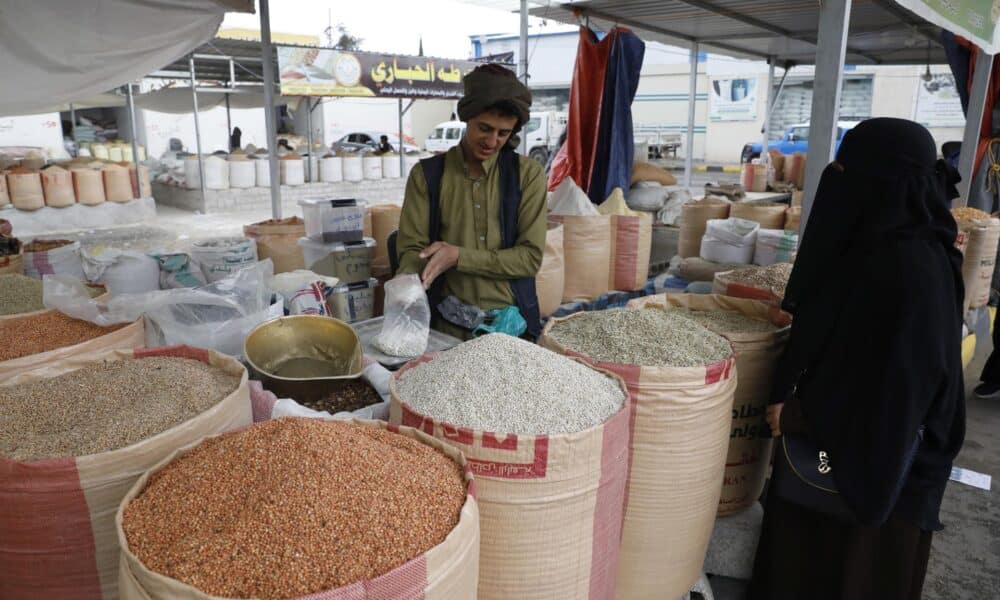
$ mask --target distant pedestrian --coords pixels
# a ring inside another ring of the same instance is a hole
[[[236,150],[241,148],[241,137],[242,133],[240,127],[235,127],[232,132],[230,139],[230,151]]]
[[[389,143],[387,135],[380,135],[380,141],[376,148],[376,154],[384,154],[392,152],[394,150],[393,146]]]

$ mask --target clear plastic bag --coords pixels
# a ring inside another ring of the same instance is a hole
[[[430,308],[426,293],[418,275],[411,274],[396,277],[385,284],[385,315],[381,332],[371,341],[374,347],[387,355],[401,357],[415,357],[424,353],[427,346],[430,327]]]

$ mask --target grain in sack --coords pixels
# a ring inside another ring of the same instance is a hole
[[[562,298],[563,302],[594,299],[608,292],[611,278],[611,217],[602,215],[594,216],[568,216],[550,215],[548,220],[563,224],[563,239],[565,274],[564,290]]]
[[[328,154],[320,160],[319,167],[320,181],[328,183],[337,183],[343,181],[343,168],[342,159],[332,154]]]
[[[760,227],[757,222],[731,217],[727,219],[711,220],[707,223],[705,235],[702,239],[700,255],[703,259],[716,263],[745,264],[751,263],[754,255],[758,231]]]
[[[732,204],[729,216],[731,218],[738,218],[756,222],[760,225],[760,229],[783,229],[785,221],[786,205],[772,202],[761,202],[743,201]]]
[[[35,240],[23,247],[24,265],[25,274],[40,280],[46,275],[66,275],[79,280],[85,279],[81,256],[81,247],[79,241],[63,240]]]
[[[764,266],[779,263],[790,263],[794,261],[797,252],[799,236],[797,232],[783,229],[759,229],[753,259],[754,264]]]
[[[777,263],[769,266],[761,266],[743,267],[729,271],[717,273],[713,281],[712,293],[726,296],[758,300],[774,306],[780,306],[783,300],[786,286],[794,265],[787,263]]]
[[[398,230],[401,213],[401,206],[394,204],[372,205],[368,210],[371,216],[371,224],[372,236],[376,242],[374,259],[372,264],[374,268],[387,269],[390,265],[387,242],[389,235]]]
[[[176,451],[140,478],[126,495],[114,520],[121,547],[120,590],[122,600],[253,598],[423,598],[431,600],[476,598],[479,549],[478,510],[474,484],[467,462],[457,450],[418,431],[374,421],[328,421],[306,418],[283,418],[204,440]],[[246,504],[262,507],[259,511],[241,510]]]
[[[679,222],[680,234],[678,246],[678,254],[683,258],[700,256],[701,243],[709,220],[728,218],[731,204],[723,200],[708,198],[682,205]]]
[[[73,168],[71,172],[76,200],[78,203],[87,206],[92,206],[104,203],[106,199],[102,173],[100,170],[91,168]]]
[[[785,230],[799,232],[801,225],[801,212],[802,214],[801,206],[794,206],[787,209],[786,214],[784,228]]]
[[[81,252],[82,265],[86,277],[90,282],[104,284],[112,295],[135,294],[160,290],[160,265],[157,259],[142,252],[108,247],[101,247],[94,249],[86,249]]]
[[[305,236],[305,228],[304,221],[299,217],[290,217],[285,219],[272,219],[244,226],[244,234],[256,242],[258,260],[271,259],[274,266],[274,274],[283,273],[305,268],[302,250],[298,243],[298,239]]]
[[[24,273],[23,256],[22,254],[16,254],[12,255],[0,256],[0,274],[11,273],[21,274]]]
[[[44,197],[46,206],[57,208],[61,208],[72,206],[75,202],[75,197],[71,173],[63,168],[56,166],[52,166],[42,170],[41,174]]]
[[[540,312],[542,317],[547,317],[558,309],[561,304],[565,282],[565,272],[563,238],[563,227],[560,223],[548,222],[545,246],[542,262],[535,279]]]
[[[620,600],[681,598],[699,577],[715,519],[729,440],[734,391],[737,383],[733,351],[726,340],[689,320],[659,308],[589,312],[547,322],[539,344],[569,356],[577,357],[621,377],[629,389],[629,460],[623,535],[618,569],[616,598]],[[611,361],[588,356],[572,346],[584,346]],[[656,310],[660,313],[622,315]]]
[[[997,251],[1000,244],[1000,219],[990,218],[977,220],[962,220],[958,222],[959,230],[966,233],[968,240],[964,255],[962,272],[965,286],[965,310],[986,306],[989,301],[993,274],[996,263]]]
[[[806,159],[806,153],[797,152],[790,155],[785,155],[784,166],[784,182],[793,183],[798,190],[802,190],[804,186]]]
[[[205,350],[180,347],[156,350],[112,351],[89,355],[82,361],[46,365],[7,380],[0,389],[1,405],[14,406],[11,394],[34,394],[26,399],[39,407],[17,411],[24,424],[0,419],[0,427],[13,426],[18,455],[30,452],[26,440],[50,459],[10,458],[7,443],[0,455],[0,497],[4,498],[4,519],[0,520],[0,535],[6,550],[0,554],[0,572],[4,573],[3,590],[12,598],[76,599],[81,598],[118,598],[118,573],[120,549],[115,529],[115,513],[126,494],[142,474],[179,448],[209,435],[249,425],[252,419],[246,371],[237,361]],[[6,440],[11,431],[2,432],[0,439]],[[138,364],[151,359],[159,364]]]
[[[391,384],[390,422],[415,427],[463,451],[475,475],[481,527],[479,595],[479,600],[571,598],[613,598],[620,535],[627,456],[628,396],[618,378],[511,336],[491,333],[436,355],[427,355],[402,369]]]
[[[715,295],[664,294],[632,300],[627,307],[638,308],[656,305],[693,312],[686,314],[709,329],[727,338],[732,343],[736,356],[737,386],[735,391],[728,451],[718,509],[718,516],[727,516],[741,512],[755,503],[763,490],[770,458],[772,442],[766,416],[775,368],[787,342],[789,331],[789,316],[774,307],[755,301]]]
[[[620,188],[615,188],[607,200],[598,207],[599,213],[611,216],[611,266],[608,285],[610,290],[631,291],[644,288],[648,278],[652,236],[652,216],[629,209]]]
[[[741,166],[740,177],[740,182],[747,192],[765,192],[767,188],[767,176],[768,172],[767,165],[761,164],[757,162],[745,163]]]
[[[45,203],[40,173],[36,170],[23,167],[16,167],[6,172],[6,180],[10,203],[18,210],[36,210],[44,207]]]
[[[230,238],[217,238],[198,241],[193,244],[191,250],[191,257],[200,264],[207,281],[213,283],[227,277],[245,267],[257,262],[257,249],[254,240],[246,237],[234,237]]]

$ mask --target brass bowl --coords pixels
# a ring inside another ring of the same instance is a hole
[[[244,343],[244,355],[252,374],[262,382],[263,386],[281,398],[290,398],[300,401],[316,401],[341,387],[347,382],[359,378],[363,368],[363,355],[360,341],[356,333],[347,323],[330,317],[313,315],[297,315],[278,318],[261,324],[250,332]],[[292,375],[286,371],[290,361],[320,367],[321,374],[310,376],[303,372]]]

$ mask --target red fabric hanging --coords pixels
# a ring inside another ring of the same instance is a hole
[[[992,72],[987,94],[984,112],[976,152],[973,174],[978,173],[982,161],[993,137],[993,108],[1000,97],[1000,56],[994,56],[992,64]],[[973,86],[975,66],[980,49],[974,44],[959,36],[956,36],[956,42],[970,50],[969,75],[968,86],[970,94]]]

